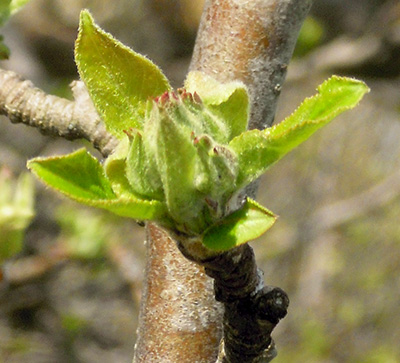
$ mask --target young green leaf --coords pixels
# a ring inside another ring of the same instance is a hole
[[[130,146],[126,164],[126,176],[133,190],[138,194],[146,198],[161,200],[163,199],[163,191],[161,182],[155,162],[151,163],[145,149],[141,133],[136,130],[132,130],[132,133]]]
[[[213,207],[213,213],[218,219],[225,209],[226,203],[236,189],[236,183],[238,165],[236,156],[229,148],[224,145],[217,144],[206,134],[196,138],[194,143],[199,157],[196,161],[196,166],[195,185],[198,190],[207,196],[208,200]]]
[[[110,182],[113,190],[115,194],[119,197],[127,196],[136,195],[132,189],[127,178],[126,173],[126,161],[129,148],[129,141],[127,136],[125,134],[125,138],[121,139],[119,143],[116,148],[111,155],[108,156],[104,163],[104,170],[107,178]]]
[[[197,93],[208,109],[224,122],[225,126],[228,130],[225,141],[228,142],[234,137],[239,135],[247,129],[249,114],[249,100],[247,90],[243,83],[236,81],[223,84],[211,77],[199,71],[194,71],[189,73],[185,82],[185,86],[188,92]]]
[[[100,29],[94,22],[89,12],[85,10],[81,12],[79,33],[75,49],[75,57],[80,76],[86,85],[96,108],[110,132],[119,137],[123,136],[123,131],[132,127],[142,129],[146,103],[149,98],[153,98],[170,89],[168,81],[157,66],[145,57],[136,53],[116,40],[109,34]]]
[[[259,237],[269,229],[275,222],[277,217],[270,211],[260,205],[253,200],[248,198],[246,202],[242,208],[226,217],[206,230],[203,236],[203,244],[211,250],[222,251],[228,250]]]
[[[356,106],[369,89],[364,83],[355,79],[333,76],[318,87],[318,94],[305,100],[295,112],[279,124],[261,131],[257,130],[248,131],[233,139],[229,145],[237,154],[239,159],[239,168],[238,185],[243,187],[264,173],[269,166],[277,161],[294,148],[306,140],[316,131],[341,113]]]
[[[151,219],[161,219],[165,214],[165,208],[162,202],[143,200],[130,196],[117,197],[114,193],[110,181],[105,177],[103,169],[100,163],[83,148],[73,153],[63,156],[44,158],[37,158],[33,159],[28,162],[28,167],[32,172],[49,186],[76,201],[83,204],[108,210],[118,215],[131,218],[144,220]]]
[[[162,222],[167,221],[167,216],[166,218],[167,211],[164,203],[154,200],[143,200],[132,196],[130,197],[121,197],[117,199],[107,200],[86,200],[88,201],[76,200],[79,202],[91,206],[107,210],[119,216],[140,220],[153,220]]]
[[[154,122],[157,147],[156,152],[156,158],[157,164],[164,190],[166,202],[169,212],[174,220],[178,222],[187,224],[192,231],[197,231],[201,228],[195,225],[202,220],[200,213],[203,204],[199,203],[200,194],[196,189],[194,184],[196,159],[198,158],[196,149],[191,138],[191,130],[175,121],[173,116],[164,109],[161,109],[159,116]],[[173,113],[174,106],[171,106]]]
[[[97,159],[92,156],[83,148],[68,155],[43,158],[36,158],[29,161],[27,165],[30,170],[47,184],[53,188],[74,199],[89,200],[116,199],[116,197],[108,180],[105,176],[101,165]]]

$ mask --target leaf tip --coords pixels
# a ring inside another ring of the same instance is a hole
[[[31,172],[35,172],[36,167],[37,163],[40,159],[41,158],[34,158],[29,160],[28,160],[26,164],[27,169],[31,171]]]
[[[94,20],[91,14],[88,9],[83,9],[80,14],[80,25],[79,23],[80,28],[83,28],[85,25],[90,24],[94,24]]]
[[[317,89],[319,93],[321,93],[327,90],[331,89],[335,87],[344,87],[351,88],[354,93],[358,97],[360,101],[364,95],[370,92],[370,89],[364,81],[351,77],[346,77],[335,75],[333,75],[322,83]]]

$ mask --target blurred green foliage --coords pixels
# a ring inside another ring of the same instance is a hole
[[[104,256],[113,226],[113,216],[110,221],[106,221],[108,216],[99,212],[77,207],[76,204],[71,205],[64,202],[59,209],[56,218],[61,228],[61,232],[58,238],[69,257],[78,259],[87,260],[105,257]]]
[[[305,55],[309,52],[314,49],[319,45],[320,45],[323,39],[324,35],[324,28],[322,23],[312,16],[308,16],[304,22],[300,32],[294,52],[294,57],[301,57]]]
[[[10,337],[10,338],[2,347],[4,357],[11,356],[17,356],[22,355],[27,352],[32,348],[31,346],[31,342],[27,339],[23,337]],[[2,360],[3,356],[0,356],[0,361],[1,363],[5,363],[8,361],[6,360]]]
[[[27,173],[21,174],[16,182],[4,168],[0,170],[0,263],[18,253],[22,250],[24,234],[31,221],[34,216],[34,187],[32,177]]]
[[[0,0],[0,27],[4,25],[7,20],[30,0]],[[3,37],[4,36],[0,35],[0,59],[9,59],[10,52],[7,46],[3,42]]]
[[[62,326],[68,333],[73,339],[75,337],[88,326],[88,322],[83,318],[77,315],[73,314],[64,314],[61,318],[61,322]]]

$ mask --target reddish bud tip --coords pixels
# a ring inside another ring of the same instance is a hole
[[[167,90],[166,92],[165,92],[160,96],[159,100],[159,104],[162,106],[163,106],[168,102],[170,98],[169,93]]]
[[[197,93],[198,92],[194,92],[193,97],[194,101],[197,103],[201,104],[202,102],[201,98],[200,97]]]
[[[124,133],[131,139],[133,135],[132,136],[132,131],[133,129],[131,128],[127,130],[123,130]]]

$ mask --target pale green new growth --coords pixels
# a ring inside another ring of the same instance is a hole
[[[143,138],[140,132],[136,130],[132,130],[132,139],[130,143],[130,146],[126,161],[126,176],[131,186],[138,194],[150,199],[163,200],[163,191],[161,181],[159,175],[155,169],[155,161],[151,162],[148,155],[146,153],[145,147],[143,143]]]
[[[50,186],[75,200],[84,204],[106,209],[119,215],[144,220],[154,220],[182,235],[199,238],[208,249],[219,251],[230,249],[260,236],[274,224],[276,215],[249,199],[236,212],[230,213],[231,201],[243,188],[262,174],[274,163],[343,111],[353,108],[369,89],[363,82],[348,78],[332,77],[318,88],[318,94],[304,101],[293,114],[276,126],[263,130],[246,131],[249,119],[249,100],[246,88],[240,81],[223,84],[200,72],[189,73],[185,83],[186,89],[172,91],[161,71],[147,59],[124,46],[95,25],[89,13],[84,10],[81,15],[80,29],[76,47],[76,59],[79,72],[101,117],[110,131],[120,139],[120,144],[102,165],[83,149],[66,156],[32,160],[27,165],[34,173]]]
[[[197,71],[194,71],[189,73],[185,81],[185,87],[188,92],[194,93],[196,92],[212,112],[219,116],[224,123],[226,130],[225,136],[227,141],[231,140],[234,137],[239,135],[247,129],[249,114],[249,99],[246,87],[242,82],[236,81],[222,84],[211,77]]]
[[[196,188],[194,183],[195,177],[195,167],[198,156],[193,141],[190,136],[191,131],[190,128],[175,122],[171,119],[169,114],[161,110],[157,114],[157,118],[153,120],[156,131],[156,155],[157,166],[160,174],[166,201],[172,217],[179,224],[189,224],[192,231],[198,233],[207,226],[202,224],[203,220],[200,216],[204,205],[198,199],[202,197]]]

